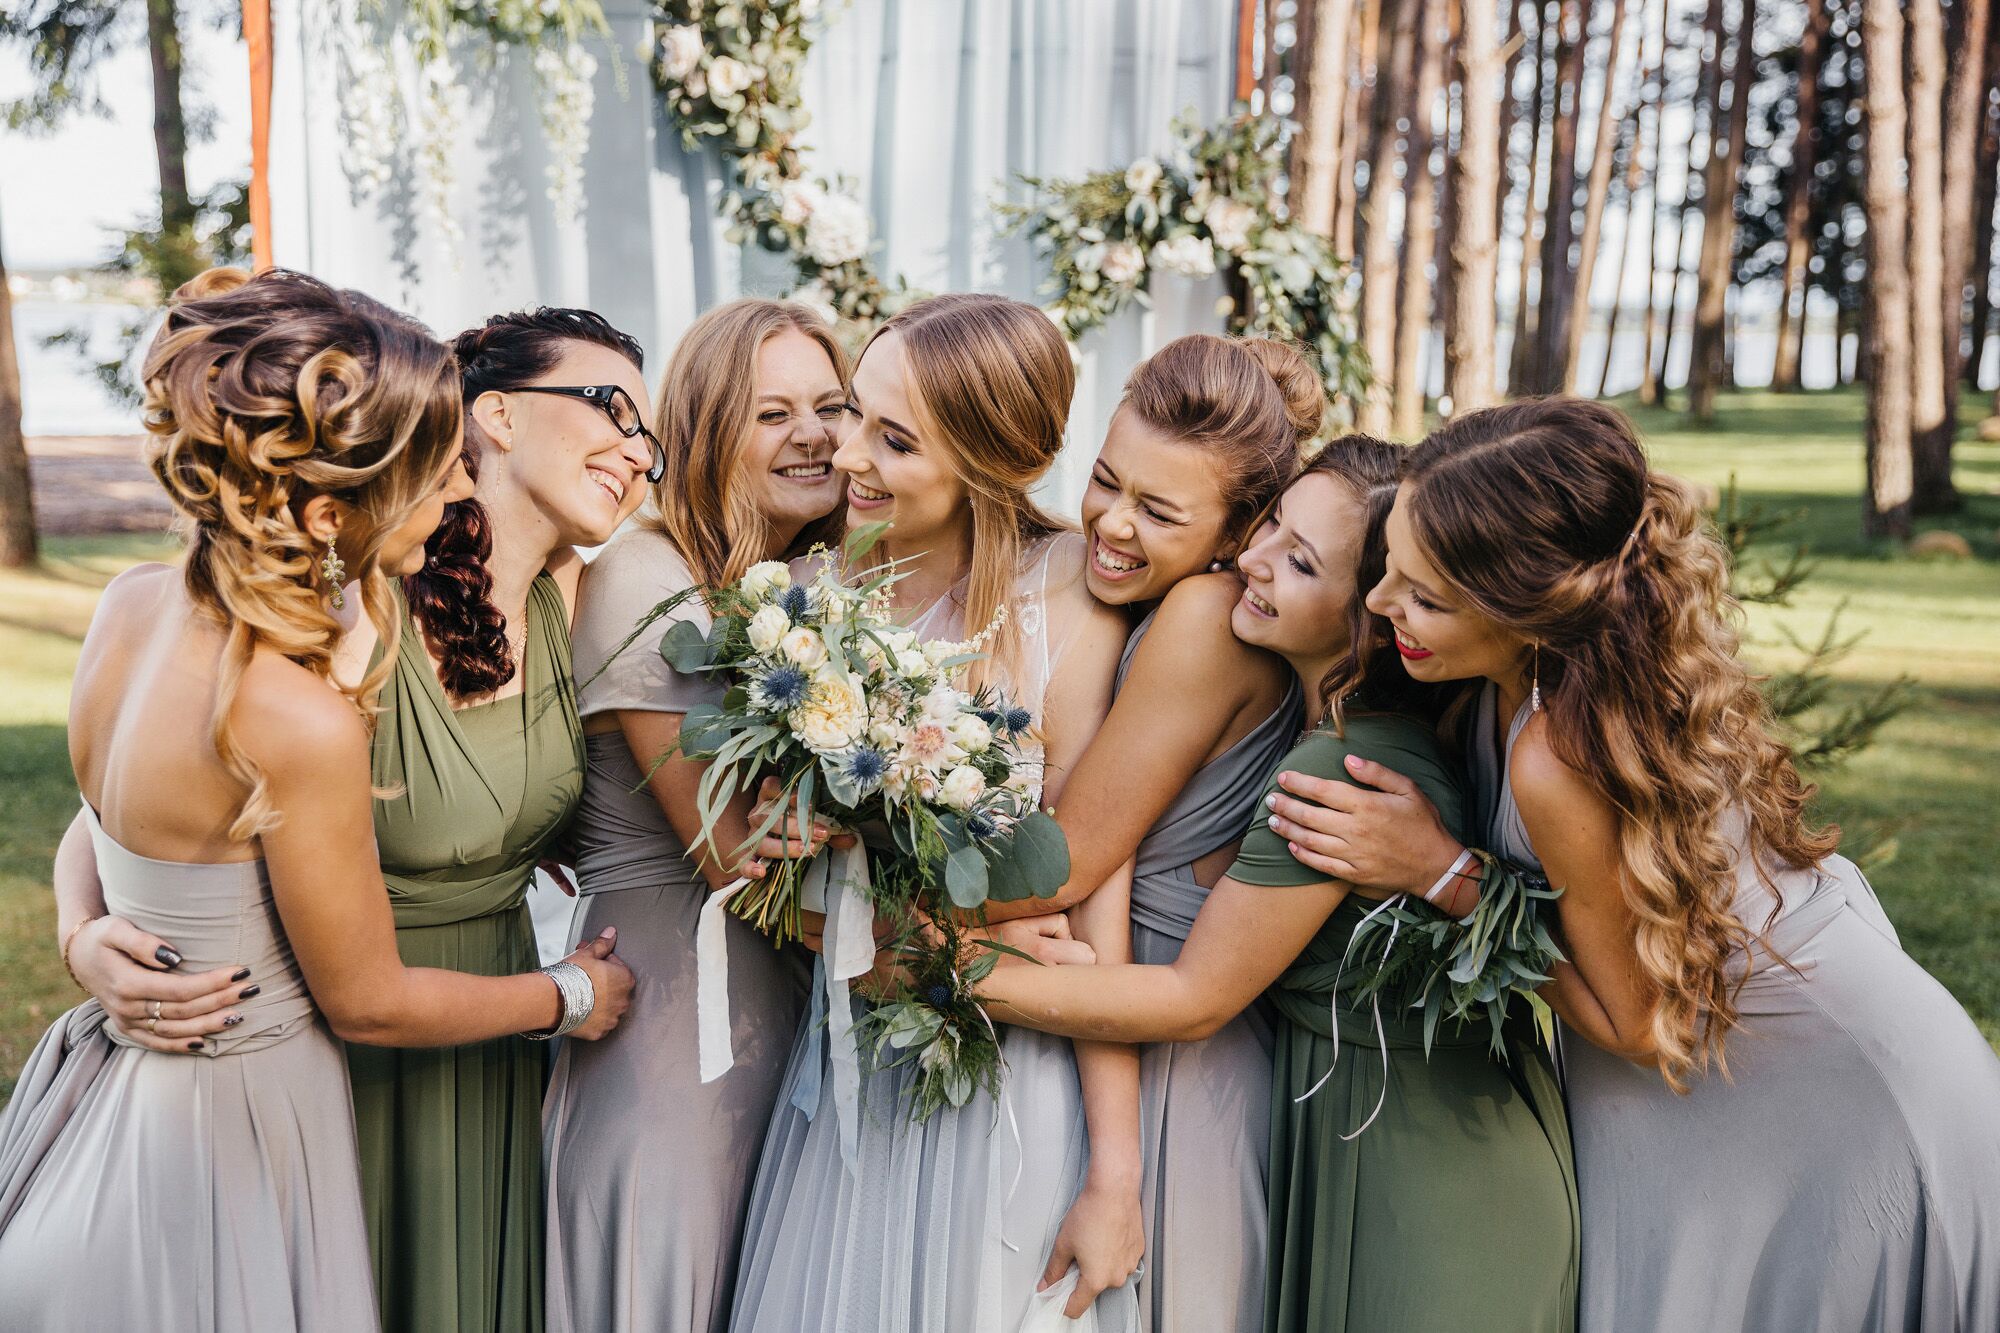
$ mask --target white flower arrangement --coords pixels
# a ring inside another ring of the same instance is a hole
[[[884,1063],[919,1062],[913,1112],[920,1118],[941,1107],[963,1105],[976,1086],[997,1091],[1001,1067],[996,1038],[971,996],[998,958],[965,931],[989,902],[1052,894],[1068,877],[1067,845],[1052,818],[1037,809],[1043,762],[1030,714],[988,690],[968,692],[956,683],[959,669],[981,656],[1005,617],[963,642],[925,643],[887,617],[887,588],[901,575],[891,564],[850,585],[825,557],[813,577],[798,583],[784,564],[762,562],[726,588],[688,590],[652,609],[621,648],[630,646],[648,625],[699,595],[712,611],[709,628],[677,620],[659,648],[675,671],[716,675],[728,685],[722,704],[692,707],[684,717],[677,749],[708,764],[696,793],[704,846],[725,864],[740,860],[784,815],[813,813],[860,834],[869,862],[860,880],[871,916],[901,922],[895,938],[908,981],[858,1023]],[[782,860],[761,880],[741,882],[719,898],[778,942],[798,938],[809,863]],[[718,847],[716,830],[726,809],[767,775],[776,776],[782,793],[742,847]],[[853,568],[887,525],[873,525],[850,536],[845,563]]]

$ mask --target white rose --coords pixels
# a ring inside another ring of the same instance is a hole
[[[844,749],[860,739],[867,726],[867,706],[864,692],[852,678],[839,673],[828,673],[813,681],[805,700],[790,715],[791,725],[809,749],[822,754]]]
[[[1163,177],[1162,166],[1152,157],[1141,157],[1128,166],[1125,176],[1125,181],[1129,190],[1136,195],[1148,195]]]
[[[803,226],[808,221],[818,202],[822,192],[809,182],[790,182],[783,187],[780,194],[780,216],[783,222],[791,226]]]
[[[826,662],[828,654],[825,644],[817,632],[801,625],[785,633],[779,643],[781,650],[791,661],[809,669],[815,668]]]
[[[933,667],[920,649],[897,649],[894,654],[897,673],[907,677],[920,677],[930,673]]]
[[[1103,243],[1099,242],[1084,246],[1077,251],[1074,260],[1074,265],[1079,273],[1095,273],[1101,268],[1107,247]]]
[[[803,285],[794,291],[788,299],[805,307],[828,325],[839,324],[839,313],[833,302],[833,293],[825,283],[816,279]]]
[[[969,703],[969,696],[947,685],[940,684],[932,688],[922,701],[921,710],[924,720],[951,726]]]
[[[747,596],[760,599],[791,585],[791,578],[788,566],[781,561],[763,561],[752,565],[744,575],[741,582],[742,590]]]
[[[752,83],[752,72],[746,64],[728,56],[718,56],[709,63],[707,74],[709,85],[715,95],[726,96],[743,91]]]
[[[1255,223],[1255,213],[1251,207],[1233,199],[1217,198],[1207,205],[1205,219],[1216,247],[1232,253],[1240,253],[1247,246],[1249,229]]]
[[[661,36],[660,45],[664,72],[671,81],[683,81],[697,69],[703,49],[701,33],[698,27],[690,24],[669,27]]]
[[[967,712],[960,715],[951,723],[953,741],[968,754],[977,754],[988,748],[992,741],[991,729],[985,721],[975,714]]]
[[[1108,245],[1105,250],[1101,265],[1102,276],[1109,282],[1119,285],[1129,284],[1137,279],[1144,270],[1144,255],[1137,245],[1129,241],[1122,241]]]
[[[791,628],[791,622],[782,608],[775,606],[764,606],[753,616],[747,628],[747,635],[753,649],[759,653],[767,653],[776,648]]]
[[[977,802],[985,792],[986,786],[985,777],[976,769],[967,765],[960,765],[949,772],[941,784],[940,795],[945,803],[955,809],[968,809]]]
[[[1208,277],[1216,271],[1213,246],[1208,238],[1189,233],[1184,233],[1173,238],[1156,243],[1150,255],[1150,263],[1156,268],[1193,278]]]
[[[822,267],[834,267],[863,257],[869,248],[870,224],[868,215],[860,203],[844,195],[828,193],[818,200],[806,225],[806,247],[813,261]]]

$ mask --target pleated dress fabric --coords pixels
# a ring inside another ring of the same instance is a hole
[[[1142,1204],[1147,1226],[1146,1270],[1138,1285],[1141,1326],[1153,1333],[1192,1333],[1261,1327],[1264,1292],[1272,1043],[1271,1015],[1260,1001],[1203,1042],[1149,1044],[1141,1049]],[[1299,731],[1303,715],[1302,693],[1294,682],[1276,711],[1198,771],[1147,833],[1137,850],[1131,901],[1134,962],[1167,965],[1176,959],[1209,890],[1194,877],[1195,862],[1240,840],[1274,769]],[[1120,687],[1155,616],[1149,614],[1130,636],[1119,666]]]
[[[151,1333],[352,1333],[377,1327],[345,1066],[339,1045],[317,1012],[285,938],[262,861],[191,865],[134,855],[105,833],[85,807],[108,911],[177,943],[189,974],[240,962],[250,967],[262,993],[235,1007],[245,1021],[207,1041],[201,1054],[165,1054],[128,1044],[94,999],[59,1017],[32,1053],[0,1122],[0,1328],[12,1330],[147,1330]]]
[[[411,622],[406,619],[394,671],[385,687],[372,755],[376,788],[398,793],[375,802],[375,829],[404,964],[491,975],[534,971],[538,959],[525,897],[536,864],[562,834],[580,797],[583,764],[565,606],[554,580],[543,574],[529,589],[523,688],[517,695],[454,712]],[[517,1035],[455,1047],[426,1050],[348,1046],[370,1239],[384,1327],[392,1333],[521,1333],[543,1327],[543,1247],[541,1120],[547,1048]]]
[[[1442,1024],[1426,1056],[1420,1019],[1384,1010],[1379,1033],[1373,1008],[1332,1003],[1353,930],[1373,903],[1349,897],[1267,993],[1278,1015],[1272,1096],[1268,1267],[1263,1327],[1269,1333],[1374,1333],[1378,1330],[1483,1329],[1559,1333],[1573,1328],[1578,1276],[1578,1212],[1567,1123],[1548,1052],[1537,1043],[1526,1007],[1508,1018],[1504,1062],[1490,1055],[1491,1026]],[[1343,760],[1351,753],[1381,763],[1418,783],[1449,828],[1461,828],[1463,794],[1428,724],[1406,717],[1358,712],[1346,719],[1344,737],[1324,726],[1300,743],[1273,771],[1290,770],[1348,782]],[[1327,878],[1295,860],[1261,818],[1250,827],[1229,877],[1278,892]]]
[[[1023,1029],[1001,1028],[1006,1081],[1000,1099],[978,1091],[964,1107],[939,1111],[920,1124],[909,1119],[909,1066],[862,1070],[858,1146],[854,1171],[844,1163],[820,1014],[809,1012],[792,1050],[749,1205],[731,1330],[741,1333],[1015,1333],[1028,1310],[1055,1236],[1084,1179],[1088,1149],[1077,1063],[1070,1041]],[[1050,565],[1078,566],[1081,538],[1069,533],[1044,541],[1023,564],[1017,614],[1023,645],[1020,677],[1007,683],[1009,698],[1039,714],[1045,685],[1060,662],[1062,644],[1051,644],[1043,608]],[[1094,1307],[1101,1333],[1125,1333],[1138,1327],[1137,1294],[1129,1285],[1100,1295]],[[964,638],[961,590],[939,601],[911,624],[921,638]]]
[[[667,1330],[720,1333],[726,1330],[746,1203],[811,974],[809,955],[796,945],[777,950],[745,920],[727,918],[733,1069],[712,1084],[699,1081],[694,931],[709,888],[643,779],[657,756],[634,756],[621,732],[587,735],[583,796],[571,834],[582,901],[579,935],[618,928],[617,951],[636,974],[632,1004],[618,1030],[600,1042],[561,1042],[543,1112],[547,1168],[547,1326],[558,1333]],[[695,582],[684,561],[661,533],[633,527],[614,539],[587,571],[572,636],[584,716],[627,710],[682,713],[699,702],[720,702],[721,690],[708,679],[677,674],[660,656],[659,645],[673,619],[709,624],[699,599],[625,643],[650,608]]]
[[[1782,966],[1763,953],[1735,959],[1741,1027],[1727,1039],[1728,1077],[1696,1075],[1686,1096],[1674,1094],[1656,1071],[1603,1052],[1572,1031],[1561,1030],[1561,1067],[1574,1135],[1584,1234],[1580,1323],[1585,1333],[1675,1333],[1687,1329],[1773,1329],[1853,1332],[2000,1330],[2000,1062],[1957,1001],[1904,952],[1869,883],[1852,863],[1836,855],[1815,868],[1757,863],[1734,815],[1739,856],[1734,910],[1746,926],[1763,927]],[[1539,866],[1506,776],[1506,759],[1530,714],[1524,706],[1499,744],[1497,692],[1489,687],[1480,702],[1468,757],[1491,849],[1525,866]]]

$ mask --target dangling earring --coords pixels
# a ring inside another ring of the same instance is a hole
[[[320,563],[320,572],[331,589],[331,604],[336,610],[344,608],[345,565],[338,555],[333,542],[329,539],[326,552]]]
[[[1539,684],[1539,641],[1534,646],[1533,674],[1530,699],[1531,713],[1536,713],[1542,710],[1542,699]]]

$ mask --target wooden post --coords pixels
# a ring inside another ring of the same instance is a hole
[[[1258,0],[1239,0],[1237,11],[1236,73],[1234,99],[1238,102],[1248,102],[1257,85],[1257,54],[1256,31]]]
[[[272,80],[272,42],[270,0],[242,0],[243,29],[249,52],[251,107],[251,173],[249,199],[254,266],[259,271],[273,266],[273,255],[269,185],[269,145]]]

